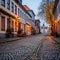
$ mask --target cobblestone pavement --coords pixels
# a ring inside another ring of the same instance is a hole
[[[46,36],[40,35],[36,35],[34,36],[23,38],[20,40],[6,43],[2,44],[0,44],[0,60],[60,60],[60,44],[57,44],[54,40],[52,36],[50,36],[44,35]]]
[[[37,60],[36,55],[35,53],[38,47],[41,43],[41,37],[43,36],[37,35],[29,37],[27,37],[25,39],[25,37],[20,40],[6,43],[2,44],[0,44],[0,60]]]
[[[52,36],[44,36],[42,40],[42,44],[38,50],[37,54],[38,56],[38,60],[60,60],[60,44],[59,44],[56,42],[54,40]]]

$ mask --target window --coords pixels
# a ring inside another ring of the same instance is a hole
[[[21,3],[22,5],[22,0],[18,0],[20,4]]]
[[[18,14],[20,17],[20,9],[18,7]]]
[[[15,4],[15,14],[17,14],[17,6]]]
[[[11,10],[10,9],[10,0],[7,0],[7,9]]]
[[[5,0],[1,0],[1,5],[5,7]]]
[[[3,15],[1,18],[1,31],[5,31],[5,17]]]
[[[11,2],[11,8],[12,10],[10,11],[14,12],[14,4],[15,3]]]

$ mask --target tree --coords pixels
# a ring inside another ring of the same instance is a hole
[[[52,12],[54,7],[54,3],[48,3],[50,4],[46,4],[45,10],[46,18],[47,21],[50,25],[54,23],[54,17]]]
[[[41,2],[38,8],[38,16],[40,17],[44,17],[45,13],[45,3]]]
[[[39,6],[38,11],[39,9],[38,16],[43,18],[43,17],[47,19],[45,19],[49,25],[50,24],[51,24],[52,21],[53,23],[54,17],[52,13],[52,12],[54,5],[54,1],[48,0],[42,0],[42,1]]]
[[[53,30],[54,26],[54,16],[52,12],[53,12],[54,5],[54,1],[50,0],[44,0],[46,1],[42,0],[41,5],[40,3],[38,15],[40,17],[44,17],[41,15],[45,14],[44,15],[46,19],[45,19],[48,24],[50,24],[52,33],[54,29]]]

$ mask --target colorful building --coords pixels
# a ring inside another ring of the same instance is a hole
[[[35,28],[35,22],[31,20],[33,20],[31,14],[30,16],[30,12],[29,14],[25,8],[24,8],[22,4],[22,0],[0,0],[0,37],[5,37],[5,35],[7,28],[11,27],[12,29],[13,27],[14,32],[14,36],[18,35],[17,34],[18,29],[21,29],[19,28],[23,29],[23,34],[25,31],[27,35],[30,35],[31,33],[32,28]]]

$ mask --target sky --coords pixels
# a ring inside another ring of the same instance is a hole
[[[38,13],[38,8],[40,4],[40,2],[43,0],[21,0],[23,1],[23,5],[27,5],[29,8],[33,10],[36,16],[36,19],[38,19],[37,15]],[[45,20],[41,20],[41,26],[45,23],[46,27],[47,25],[44,21]]]
[[[39,3],[42,1],[40,0],[23,0],[23,5],[28,5],[28,7],[34,11],[35,15],[37,15],[38,11]]]

